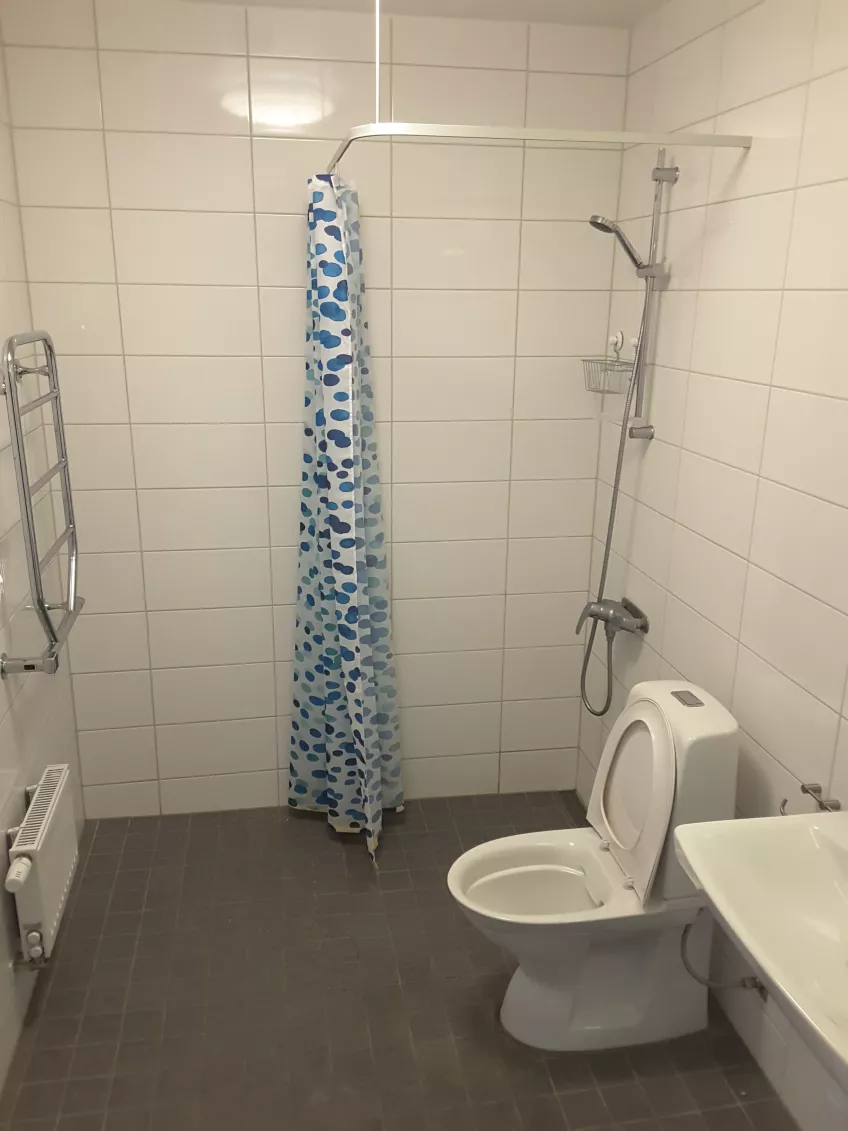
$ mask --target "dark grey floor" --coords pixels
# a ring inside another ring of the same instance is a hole
[[[592,1128],[656,1131],[782,1131],[794,1127],[726,1020],[717,1014],[708,1032],[666,1044],[605,1053],[544,1055],[515,1043],[500,1030],[496,1014],[511,970],[509,961],[464,921],[444,887],[447,867],[463,849],[500,834],[572,825],[578,812],[568,795],[538,794],[410,803],[405,814],[391,817],[376,873],[361,843],[331,835],[322,819],[276,810],[98,822],[87,828],[78,882],[53,966],[43,977],[0,1107],[2,1131],[178,1131],[222,1129],[316,1131],[569,1131]]]

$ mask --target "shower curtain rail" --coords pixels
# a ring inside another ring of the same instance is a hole
[[[494,141],[534,142],[615,147],[646,144],[677,147],[684,146],[717,147],[748,149],[752,144],[752,136],[690,133],[564,130],[534,128],[496,127],[432,123],[377,122],[353,127],[337,149],[327,169],[327,173],[333,173],[342,157],[353,143],[360,140],[395,137],[406,138],[440,138]]]

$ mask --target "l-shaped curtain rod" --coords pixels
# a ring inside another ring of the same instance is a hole
[[[613,147],[646,144],[674,147],[684,146],[750,148],[752,144],[752,136],[693,133],[644,133],[619,131],[554,130],[550,129],[478,126],[432,123],[377,122],[353,127],[336,151],[327,169],[327,173],[334,173],[342,157],[353,143],[359,140],[386,137],[470,139],[488,141],[543,142],[567,145],[608,146]]]

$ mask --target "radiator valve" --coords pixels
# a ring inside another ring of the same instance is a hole
[[[32,866],[32,861],[30,857],[26,856],[19,856],[13,860],[7,872],[5,883],[5,889],[11,893],[16,893],[23,887],[30,873]]]

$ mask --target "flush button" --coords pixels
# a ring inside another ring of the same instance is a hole
[[[671,693],[673,697],[687,707],[698,707],[704,705],[703,701],[688,690],[678,690]]]

